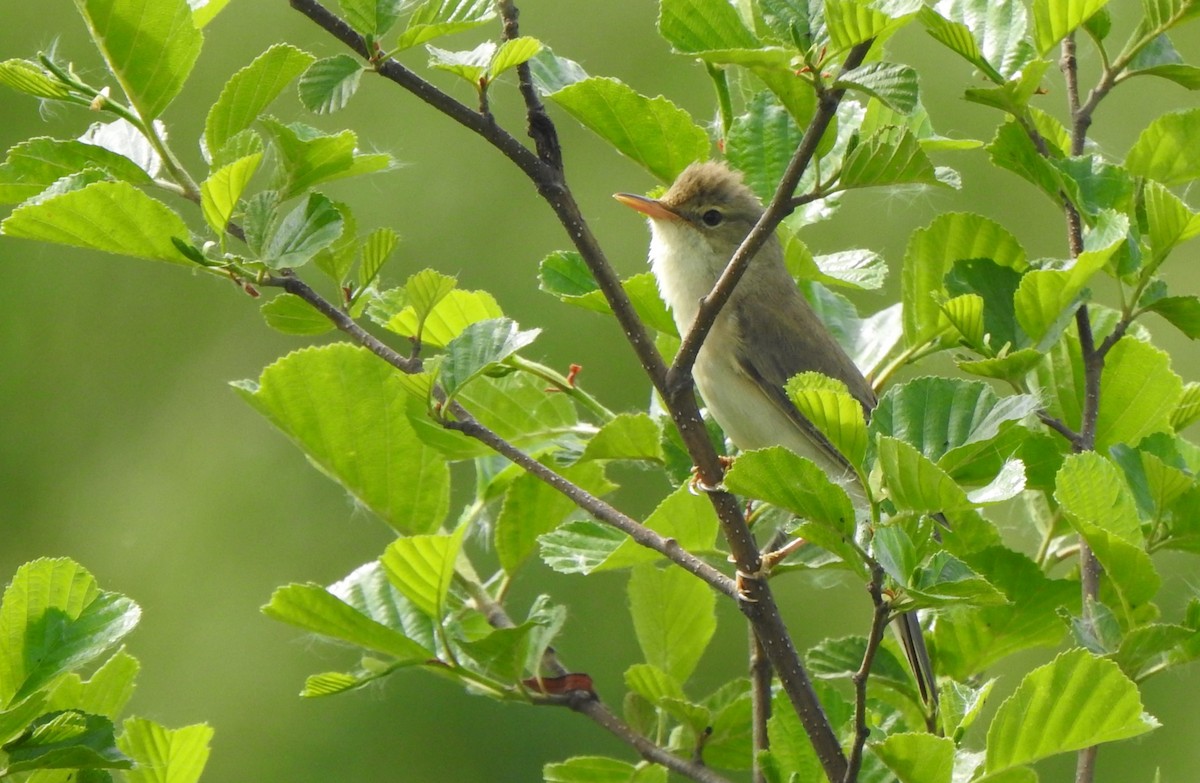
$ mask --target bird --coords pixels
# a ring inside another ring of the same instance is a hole
[[[789,378],[811,370],[843,382],[868,417],[878,401],[870,383],[815,313],[786,268],[781,242],[772,234],[755,254],[702,344],[693,367],[693,380],[708,412],[739,451],[782,446],[816,463],[830,478],[844,488],[858,509],[868,502],[857,473],[836,448],[794,405],[784,390]],[[689,164],[659,199],[628,193],[613,194],[615,199],[648,217],[651,233],[649,261],[656,283],[681,335],[688,333],[702,302],[711,292],[735,252],[763,214],[764,207],[738,171],[717,160]],[[923,700],[936,708],[936,687],[933,671],[916,612],[900,614],[894,626],[912,668]]]

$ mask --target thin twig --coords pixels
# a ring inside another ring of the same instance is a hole
[[[874,608],[872,623],[860,668],[852,676],[855,694],[855,735],[849,755],[843,783],[856,783],[861,766],[865,744],[870,732],[867,722],[867,689],[871,667],[875,656],[880,646],[887,627],[890,610],[890,603],[883,595],[884,570],[878,563],[872,565],[872,577],[868,587]]]
[[[556,128],[549,117],[534,85],[530,65],[526,62],[519,65],[517,69],[520,91],[526,106],[527,132],[534,143],[539,158],[558,172],[563,170],[562,152]],[[503,35],[506,40],[511,40],[520,36],[518,19],[519,12],[513,0],[500,0],[499,7],[503,25]]]

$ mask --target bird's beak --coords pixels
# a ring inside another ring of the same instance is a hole
[[[680,216],[658,200],[648,198],[644,196],[627,193],[616,193],[613,197],[624,205],[644,214],[651,219],[678,220]]]

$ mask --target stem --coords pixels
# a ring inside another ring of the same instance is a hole
[[[856,783],[860,771],[865,743],[870,733],[866,722],[867,700],[867,688],[871,666],[882,641],[888,622],[890,603],[883,596],[882,590],[884,575],[883,567],[876,563],[872,567],[872,577],[868,587],[874,608],[870,632],[860,667],[852,676],[855,694],[855,734],[848,761],[843,783]]]
[[[708,74],[713,83],[717,98],[721,129],[720,142],[722,151],[724,142],[728,134],[733,120],[734,114],[726,71],[719,66],[706,62],[705,66]]]
[[[609,422],[615,418],[615,414],[601,403],[593,396],[577,386],[573,380],[542,364],[525,359],[517,355],[513,355],[505,361],[509,364],[533,375],[552,385],[557,391],[565,394],[595,415],[602,422]]]

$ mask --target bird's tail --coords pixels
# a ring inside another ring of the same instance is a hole
[[[938,708],[937,685],[932,665],[925,642],[922,628],[916,611],[910,611],[901,615],[894,621],[893,625],[916,679],[922,700],[930,709],[930,717],[936,717]]]

